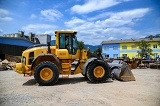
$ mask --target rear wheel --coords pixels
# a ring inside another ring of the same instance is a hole
[[[58,80],[59,76],[59,74],[57,66],[53,63],[49,61],[45,61],[40,63],[35,67],[35,71],[34,76],[35,80],[40,84],[38,85],[45,85],[43,86],[51,85],[55,84]]]
[[[108,64],[102,61],[92,61],[89,65],[87,69],[87,74],[86,74],[88,79],[93,83],[97,83],[104,82],[109,78],[109,71]]]

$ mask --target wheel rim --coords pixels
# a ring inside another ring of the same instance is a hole
[[[48,81],[49,80],[53,77],[53,73],[51,69],[49,68],[43,68],[40,72],[40,76],[42,80]]]
[[[97,68],[96,66],[94,70],[93,73],[94,71],[94,76],[97,78],[102,78],[104,76],[105,72],[104,68],[101,66],[97,66]]]

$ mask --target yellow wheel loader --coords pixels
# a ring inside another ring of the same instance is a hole
[[[110,71],[108,63],[98,58],[89,56],[89,51],[87,50],[80,50],[78,47],[77,42],[76,31],[68,30],[57,30],[59,31],[55,31],[56,42],[55,46],[50,46],[49,42],[47,45],[41,44],[30,47],[27,50],[23,51],[22,56],[21,63],[17,63],[16,66],[15,70],[17,73],[32,76],[34,76],[35,80],[40,84],[38,85],[51,85],[55,84],[58,80],[60,75],[65,76],[67,76],[82,73],[90,82],[95,83],[105,82],[110,76]]]

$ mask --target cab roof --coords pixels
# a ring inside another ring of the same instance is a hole
[[[77,33],[77,31],[73,30],[55,30],[55,35],[58,31],[58,33]]]

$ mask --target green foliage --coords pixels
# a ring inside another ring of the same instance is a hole
[[[82,41],[78,41],[78,47],[80,50],[84,49],[84,42]]]
[[[152,38],[160,38],[160,34],[156,34],[156,35],[149,35],[144,38],[150,38],[152,36]]]
[[[149,42],[142,40],[140,42],[139,41],[137,45],[140,50],[137,51],[138,55],[142,58],[144,58],[144,57],[153,55],[152,51],[153,51],[151,48],[151,44],[150,46]]]
[[[156,34],[156,35],[149,35],[144,38],[150,38],[152,36],[152,38],[160,38],[160,34]],[[160,41],[159,40],[158,45],[160,45]]]
[[[93,51],[93,53],[95,56],[98,48],[97,49]],[[100,49],[100,53],[102,53],[102,49],[103,48],[99,47]]]

